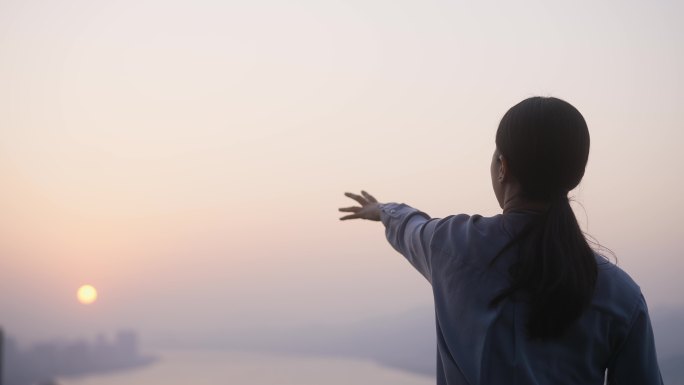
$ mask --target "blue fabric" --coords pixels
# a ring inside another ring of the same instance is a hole
[[[596,290],[590,306],[575,325],[560,339],[542,342],[528,339],[525,332],[526,306],[522,301],[504,300],[492,308],[490,301],[509,285],[508,269],[516,254],[515,248],[506,251],[490,266],[491,261],[534,214],[523,212],[514,212],[491,217],[456,215],[441,219],[432,219],[426,214],[404,204],[389,203],[381,206],[381,219],[386,228],[387,239],[431,284],[434,297],[437,340],[437,384],[504,384],[508,385],[589,384],[662,384],[647,306],[639,287],[625,272],[597,254],[598,274]]]

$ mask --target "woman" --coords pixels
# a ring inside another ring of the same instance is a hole
[[[407,205],[392,203],[382,204],[365,191],[360,195],[345,193],[361,205],[339,209],[351,213],[340,219],[362,219],[382,221],[386,228],[387,240],[432,284],[437,332],[437,384],[605,384],[662,384],[647,307],[639,288],[627,274],[591,249],[583,235],[568,201],[568,192],[578,185],[584,174],[589,152],[589,135],[585,119],[571,104],[556,98],[532,97],[514,106],[502,118],[496,134],[496,145],[491,164],[492,186],[503,213],[492,217],[457,215],[437,220]]]

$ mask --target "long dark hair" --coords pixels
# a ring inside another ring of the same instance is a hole
[[[511,266],[511,286],[493,300],[492,305],[519,292],[530,303],[527,329],[530,339],[550,339],[559,337],[578,319],[591,300],[596,282],[597,266],[594,254],[583,234],[569,203],[567,193],[578,185],[584,174],[589,152],[590,139],[586,122],[578,110],[567,102],[556,98],[534,97],[525,100],[512,107],[502,118],[496,134],[496,144],[499,151],[507,160],[510,172],[521,185],[522,193],[530,200],[548,203],[548,209],[533,220],[505,249],[518,244],[519,255],[517,262]]]

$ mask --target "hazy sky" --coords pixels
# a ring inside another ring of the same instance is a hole
[[[342,192],[366,189],[382,200],[407,202],[437,217],[460,212],[494,215],[499,211],[488,176],[497,122],[510,106],[531,95],[553,95],[571,102],[585,115],[593,139],[587,174],[576,195],[578,216],[589,233],[615,252],[620,263],[640,284],[651,306],[684,306],[682,203],[684,173],[679,167],[684,136],[684,26],[684,3],[677,1],[519,1],[515,2],[266,0],[238,1],[60,1],[0,0],[0,325],[23,339],[133,327],[147,334],[165,335],[349,322],[432,303],[428,283],[385,243],[381,224],[338,222],[337,207],[350,205]],[[90,307],[76,303],[75,290],[85,282],[97,287],[101,298]]]

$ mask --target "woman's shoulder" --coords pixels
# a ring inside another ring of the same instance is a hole
[[[601,254],[595,253],[598,271],[597,280],[594,298],[591,306],[600,311],[608,312],[618,317],[626,319],[630,319],[636,308],[640,304],[644,302],[640,287],[629,274],[617,265]]]
[[[435,228],[431,243],[432,247],[441,253],[451,257],[458,255],[472,259],[477,259],[495,253],[496,249],[501,247],[511,239],[503,215],[497,215],[489,217],[476,214],[456,214],[440,219]]]
[[[488,217],[477,214],[468,214],[462,213],[452,215],[439,219],[439,222],[436,227],[436,231],[442,235],[453,236],[457,236],[461,233],[465,233],[474,231],[479,234],[486,234],[501,227],[501,215],[499,215]]]
[[[509,238],[513,236],[525,226],[535,215],[534,213],[520,212],[501,214],[490,216],[485,216],[478,214],[456,214],[440,219],[436,227],[438,233],[443,236],[454,237],[452,236],[467,235],[470,239],[483,238],[489,240],[493,238]]]
[[[597,287],[606,290],[611,290],[623,292],[632,296],[640,294],[640,288],[630,275],[615,263],[611,261],[605,256],[595,252],[595,257],[597,265],[598,275]]]

